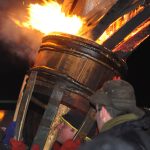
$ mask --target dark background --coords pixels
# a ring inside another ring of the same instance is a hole
[[[137,103],[139,106],[150,107],[150,64],[150,55],[149,51],[150,47],[150,38],[148,38],[136,49],[134,51],[129,57],[127,60],[128,70],[127,80],[134,86],[135,92],[136,93]]]

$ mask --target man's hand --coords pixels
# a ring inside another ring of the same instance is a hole
[[[11,150],[26,150],[26,145],[22,142],[24,141],[18,141],[12,138],[11,140],[10,138]]]
[[[81,143],[80,139],[75,139],[77,140],[72,141],[74,140],[67,140],[62,146],[60,150],[77,150],[79,147]]]

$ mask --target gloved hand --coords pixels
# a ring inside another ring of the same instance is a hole
[[[25,144],[24,145],[23,141],[18,141],[12,138],[11,140],[10,138],[11,150],[26,150],[27,148]]]
[[[40,150],[40,146],[37,144],[33,144],[32,148],[30,149],[33,150]]]
[[[77,150],[79,147],[81,143],[80,139],[75,139],[77,140],[72,141],[74,140],[67,140],[62,146],[60,150]]]

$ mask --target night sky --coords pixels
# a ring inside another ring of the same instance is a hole
[[[150,60],[150,55],[149,51],[150,47],[150,38],[148,38],[136,49],[134,51],[129,57],[127,61],[128,68],[128,72],[127,79],[133,86],[135,90],[137,101],[138,105],[141,106],[150,107],[150,90],[149,92],[150,86],[150,66],[149,68]]]
[[[0,101],[5,100],[9,100],[16,101],[18,97],[21,86],[24,76],[28,69],[32,66],[34,59],[36,53],[40,43],[42,36],[37,33],[26,30],[23,30],[15,26],[13,22],[7,17],[16,14],[20,17],[22,17],[24,13],[20,14],[16,13],[18,11],[27,5],[27,4],[22,1],[18,1],[8,0],[0,1]],[[149,68],[150,60],[149,50],[150,46],[150,38],[144,41],[139,47],[135,49],[133,53],[128,57],[127,62],[128,68],[127,79],[133,86],[135,90],[137,100],[137,104],[142,107],[150,107],[150,92],[149,88],[150,84],[150,66]],[[14,109],[15,103],[14,105],[10,105],[9,109]],[[0,108],[4,107],[0,102]],[[30,2],[32,1],[28,1],[28,3]]]

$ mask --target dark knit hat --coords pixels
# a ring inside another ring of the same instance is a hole
[[[133,113],[140,117],[142,117],[144,114],[144,112],[136,106],[136,101],[133,87],[132,86],[132,85],[127,82],[123,80],[112,80],[105,82],[101,89],[97,90],[90,98],[90,102],[94,105],[98,104],[99,105],[103,105],[107,107],[110,107],[118,111],[126,113]]]
[[[78,130],[81,126],[84,120],[86,115],[80,112],[79,110],[75,109],[71,109],[68,113],[62,116],[62,120],[66,123],[71,127],[76,130]],[[96,132],[97,126],[96,122],[95,122],[92,128],[89,132],[87,136],[89,138],[93,138],[95,136]]]

